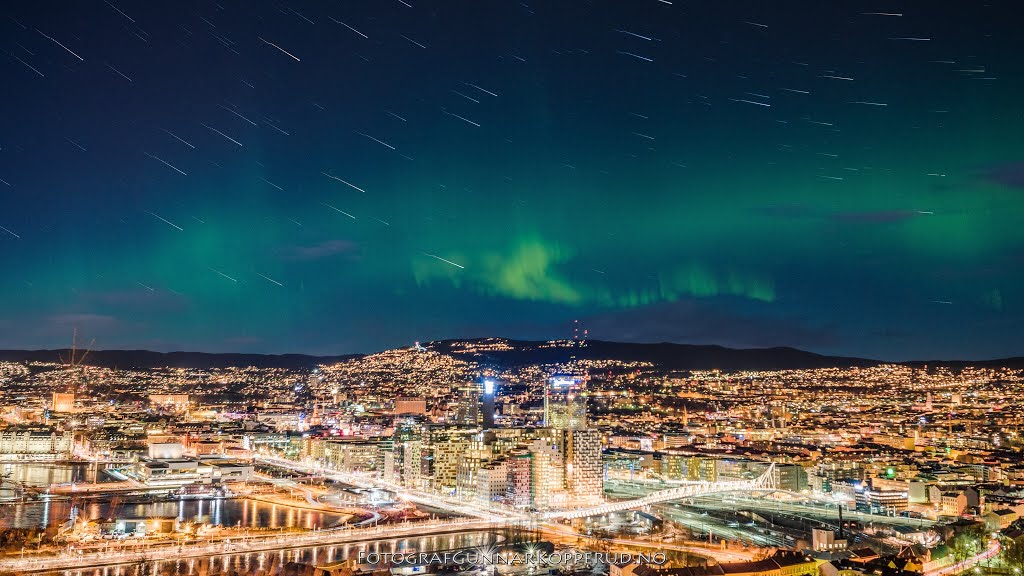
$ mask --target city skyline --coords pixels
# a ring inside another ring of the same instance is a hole
[[[53,3],[6,3],[0,11],[0,364],[0,576],[1020,576],[1024,570],[1024,62],[1019,7],[1011,2],[728,0],[206,0],[165,3],[134,0],[83,0]]]
[[[1020,113],[1021,41],[1007,4],[868,7],[755,3],[683,5],[654,1],[537,4],[488,1],[456,6],[395,2],[297,5],[213,3],[186,10],[132,3],[73,4],[55,13],[32,3],[5,7],[5,115],[0,125],[0,349],[65,348],[74,329],[99,348],[317,354],[367,353],[431,340],[492,336],[537,340],[567,338],[578,319],[596,340],[792,347],[828,354],[893,360],[998,358],[1021,355],[1024,228],[1020,227],[1024,118]]]

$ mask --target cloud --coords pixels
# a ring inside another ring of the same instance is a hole
[[[691,299],[596,315],[584,321],[593,338],[629,342],[664,342],[714,344],[732,347],[763,347],[786,346],[817,350],[835,348],[841,339],[833,326],[815,326],[798,319],[738,313],[724,308],[727,303],[722,300],[712,303]]]
[[[315,260],[340,255],[355,255],[358,251],[358,244],[347,240],[336,239],[324,241],[313,245],[296,245],[284,247],[281,251],[283,257],[287,259],[304,261]]]
[[[796,203],[788,204],[775,204],[756,208],[755,212],[771,217],[783,219],[792,219],[815,218],[820,217],[820,212],[802,204]]]
[[[1024,188],[1024,161],[1020,161],[1001,165],[990,168],[984,176],[988,180],[1005,186],[1015,188]]]
[[[187,307],[189,303],[188,299],[182,295],[163,290],[151,290],[142,288],[131,290],[123,290],[85,293],[82,297],[81,302],[84,307],[91,308],[98,306],[102,308],[112,308],[119,311],[130,310],[146,310],[179,311]]]
[[[830,215],[834,220],[851,223],[878,224],[892,223],[906,221],[919,215],[916,211],[904,210],[883,210],[881,211],[837,212]]]
[[[756,211],[772,218],[787,219],[804,219],[827,220],[850,223],[875,224],[884,224],[905,221],[920,215],[919,213],[913,210],[882,210],[829,212],[815,209],[801,204],[780,204],[761,207]]]
[[[55,327],[64,328],[71,328],[78,327],[95,329],[104,328],[116,325],[119,321],[115,317],[108,315],[88,313],[68,313],[49,316],[47,319],[47,323]]]

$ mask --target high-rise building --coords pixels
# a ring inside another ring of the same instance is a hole
[[[476,502],[484,505],[495,502],[501,502],[506,499],[509,486],[509,463],[507,459],[503,458],[484,463],[477,471],[476,492]]]
[[[481,400],[483,393],[483,384],[480,382],[468,382],[458,388],[458,396],[456,406],[455,422],[460,425],[477,426],[482,424]]]
[[[572,429],[564,432],[567,440],[566,461],[566,487],[574,505],[590,504],[603,500],[603,465],[601,443],[601,435],[598,429]]]
[[[427,429],[424,435],[421,462],[421,474],[426,488],[437,492],[450,495],[456,492],[460,459],[469,452],[472,445],[474,436],[478,432],[473,428],[465,428],[434,426]]]
[[[533,504],[535,494],[533,489],[532,478],[532,455],[527,449],[516,449],[508,456],[508,478],[506,500],[507,505],[525,509]]]
[[[484,379],[483,385],[481,405],[482,417],[482,426],[484,430],[494,429],[495,404],[496,382],[492,379]]]
[[[485,430],[494,428],[496,382],[492,379],[485,379],[478,382],[470,382],[465,384],[458,389],[458,395],[455,418],[457,424],[462,425],[475,426]]]
[[[583,378],[558,376],[549,379],[545,386],[544,403],[544,423],[546,427],[562,430],[575,429],[582,429],[587,427],[587,418],[586,397],[584,393],[584,382]]]
[[[403,486],[421,488],[422,454],[422,425],[417,418],[409,417],[396,422],[395,430],[391,442],[384,447],[384,478],[389,481]]]
[[[531,484],[533,495],[533,505],[538,508],[559,507],[564,505],[568,499],[565,490],[565,459],[562,449],[563,445],[556,431],[548,430],[529,444],[528,449],[531,455],[532,464],[531,471]]]

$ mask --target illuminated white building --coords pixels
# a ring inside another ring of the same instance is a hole
[[[602,458],[601,435],[597,429],[574,429],[565,431],[567,441],[566,476],[566,487],[574,505],[592,504],[603,500],[603,463]]]
[[[54,428],[42,426],[11,426],[0,431],[0,460],[55,460],[70,457],[73,437],[70,431],[58,432]]]
[[[562,429],[587,428],[587,416],[586,397],[584,393],[584,379],[573,377],[553,377],[546,382],[544,398],[544,425],[549,428]]]

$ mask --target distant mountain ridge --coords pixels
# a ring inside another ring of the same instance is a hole
[[[886,362],[862,358],[823,355],[788,347],[737,349],[722,346],[667,343],[627,343],[591,340],[584,346],[552,346],[549,342],[516,340],[500,338],[470,338],[433,341],[424,345],[427,349],[462,359],[499,367],[560,363],[575,359],[648,362],[668,370],[704,370],[741,371],[863,367],[875,366]],[[253,366],[263,368],[310,369],[322,364],[334,363],[368,356],[364,354],[321,356],[298,354],[269,354],[178,352],[158,352],[143,350],[97,350],[89,353],[83,364],[114,368],[148,368],[165,367],[205,369]],[[1004,359],[973,361],[910,361],[898,363],[914,367],[935,366],[961,368],[966,366],[1024,368],[1024,356]],[[58,362],[69,357],[69,349],[48,350],[0,350],[0,361]],[[495,343],[503,344],[502,349],[491,349]],[[467,343],[476,350],[466,350]]]
[[[668,370],[718,370],[726,371],[803,369],[833,367],[872,366],[883,363],[876,360],[822,355],[787,347],[736,349],[715,345],[702,345],[667,343],[628,343],[588,340],[584,346],[552,347],[547,342],[500,340],[511,346],[511,350],[489,350],[475,354],[457,350],[461,343],[469,342],[486,343],[493,339],[474,339],[470,340],[446,340],[427,344],[428,348],[466,359],[476,356],[476,361],[501,365],[543,364],[565,361],[571,358],[592,360],[610,359],[651,363]]]
[[[238,367],[280,368],[295,369],[312,368],[320,364],[331,363],[362,357],[361,355],[317,356],[298,354],[258,354],[236,353],[172,352],[157,352],[145,350],[96,350],[88,353],[84,360],[84,365],[112,368],[152,368],[163,367],[204,369]],[[69,358],[70,349],[55,349],[51,350],[0,350],[0,361],[57,362],[61,362],[61,358]],[[77,350],[78,357],[82,356],[83,350]]]

